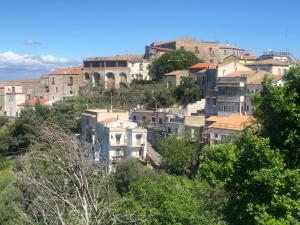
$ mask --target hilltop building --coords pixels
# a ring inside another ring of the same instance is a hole
[[[145,53],[145,57],[152,62],[154,60],[160,57],[166,52],[176,50],[183,50],[193,52],[197,57],[205,62],[211,63],[215,63],[222,62],[224,58],[230,55],[235,55],[243,57],[247,57],[249,53],[246,53],[244,49],[227,44],[222,44],[218,42],[214,42],[200,41],[190,37],[186,37],[188,38],[184,38],[171,41],[158,41],[154,42],[148,46],[146,46]]]
[[[86,84],[90,84],[95,87],[100,87],[104,89],[111,89],[118,88],[123,85],[128,86],[131,82],[134,79],[149,80],[148,69],[149,62],[139,55],[115,55],[117,56],[101,57],[93,57],[84,59],[83,63],[84,69],[84,78]]]

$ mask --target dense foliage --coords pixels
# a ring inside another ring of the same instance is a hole
[[[160,143],[160,152],[162,156],[162,161],[161,165],[163,169],[165,169],[168,173],[181,175],[184,174],[188,174],[192,168],[199,144],[191,142],[190,138],[183,136],[170,136],[163,139]]]
[[[191,180],[183,176],[171,176],[162,172],[147,170],[138,165],[132,165],[135,163],[129,160],[128,165],[126,161],[117,169],[116,178],[116,184],[126,187],[127,192],[121,192],[123,196],[121,200],[115,205],[114,211],[118,213],[126,212],[134,214],[140,218],[145,218],[143,224],[163,225],[166,224],[217,224],[225,224],[220,211],[226,200],[224,196],[223,189],[219,187],[212,188],[204,182],[197,180]]]
[[[195,81],[190,77],[182,77],[182,81],[180,85],[175,88],[175,96],[178,101],[182,105],[186,105],[190,103],[196,102],[200,97],[200,91],[199,87]]]
[[[149,73],[152,77],[153,79],[158,81],[162,80],[164,74],[170,72],[177,70],[185,70],[192,66],[193,65],[199,62],[199,59],[191,52],[184,51],[180,50],[175,50],[177,51],[171,51],[166,53],[157,59],[150,65],[149,69]]]
[[[277,148],[283,153],[286,164],[291,168],[299,168],[300,164],[300,67],[297,67],[290,70],[284,78],[284,86],[275,86],[267,79],[263,84],[263,89],[261,93],[254,97],[254,101],[256,106],[255,115],[258,121],[261,125],[261,135],[270,139],[270,143],[272,147]]]

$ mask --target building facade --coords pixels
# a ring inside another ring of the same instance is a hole
[[[103,160],[107,163],[107,167],[110,172],[115,170],[116,164],[126,157],[133,157],[144,162],[146,160],[147,146],[147,130],[143,129],[135,122],[129,120],[129,111],[119,111],[117,110],[109,111],[105,109],[90,109],[83,113],[81,119],[81,139],[84,143],[85,149],[85,155],[96,162]]]
[[[24,92],[23,94],[22,86],[20,85],[14,85],[17,83],[13,82],[11,83],[7,82],[9,83],[4,83],[0,84],[0,116],[18,117],[20,114],[21,110],[19,106],[18,105],[25,102],[26,98],[26,94]]]
[[[203,134],[203,142],[210,145],[210,146],[214,146],[220,144],[226,140],[228,138],[233,135],[237,134],[252,124],[254,120],[253,117],[244,115],[232,115],[228,116],[212,116],[207,118],[205,128]]]
[[[212,42],[200,41],[190,37],[180,39],[171,41],[154,42],[148,46],[146,46],[145,54],[145,58],[149,59],[151,62],[158,58],[166,52],[176,50],[183,50],[193,52],[197,57],[205,62],[211,63],[215,63],[222,62],[224,58],[230,55],[235,54],[233,55],[243,56],[245,52],[243,49],[227,44],[221,44],[217,42]]]
[[[177,70],[175,71],[174,71],[164,74],[163,82],[164,84],[167,88],[171,88],[176,87],[181,84],[182,78],[182,77],[186,77],[189,76],[189,71],[187,70]]]
[[[83,60],[84,70],[84,79],[85,83],[95,87],[100,87],[104,89],[116,89],[123,85],[128,86],[133,79],[149,80],[148,69],[149,62],[141,56],[137,55],[115,55],[117,56],[87,58]]]
[[[217,82],[217,114],[221,116],[224,115],[236,114],[243,115],[252,115],[254,107],[251,100],[254,93],[258,92],[262,90],[262,83],[264,78],[267,77],[273,81],[275,85],[279,85],[282,78],[281,76],[275,75],[270,74],[263,71],[258,72],[254,71],[241,71],[237,72],[231,73],[219,78]]]
[[[48,82],[42,84],[43,88],[45,85],[45,91],[49,97],[49,99],[54,100],[58,99],[59,100],[69,97],[78,96],[79,88],[81,85],[80,80],[83,73],[83,68],[81,67],[72,67],[68,68],[58,68],[52,71],[48,76]],[[45,84],[48,83],[48,86]]]

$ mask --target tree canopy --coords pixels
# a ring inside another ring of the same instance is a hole
[[[200,97],[200,89],[196,82],[194,81],[192,77],[182,77],[182,81],[180,85],[176,87],[174,92],[177,100],[183,105],[186,105],[190,103],[196,102]]]
[[[198,145],[199,144],[191,142],[190,138],[183,136],[177,136],[173,135],[168,137],[161,140],[160,145],[160,152],[162,155],[162,166],[168,173],[180,175],[189,173],[190,169],[192,169],[196,153],[197,153]]]
[[[154,80],[158,80],[158,81],[162,80],[164,74],[176,70],[184,70],[199,62],[199,59],[191,52],[184,51],[180,50],[175,50],[177,51],[171,51],[166,53],[157,59],[150,65],[149,69],[149,73],[152,77]]]
[[[270,80],[265,80],[263,84],[263,91],[254,97],[254,101],[256,108],[254,114],[261,126],[261,135],[270,139],[270,143],[272,147],[277,148],[284,154],[285,160],[289,168],[299,168],[300,164],[300,67],[297,67],[290,70],[284,78],[284,86],[274,86]]]

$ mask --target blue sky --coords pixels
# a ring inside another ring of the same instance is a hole
[[[234,0],[217,0],[213,1],[189,0],[99,0],[11,0],[1,2],[0,13],[0,81],[21,78],[30,78],[46,72],[56,66],[76,65],[81,62],[83,57],[128,53],[143,53],[145,46],[155,40],[166,40],[179,38],[187,36],[192,36],[201,40],[213,40],[230,43],[246,49],[254,50],[258,55],[267,49],[280,50],[286,50],[291,52],[300,59],[300,31],[299,27],[300,17],[300,1],[294,0],[279,1],[263,0],[242,1]]]

